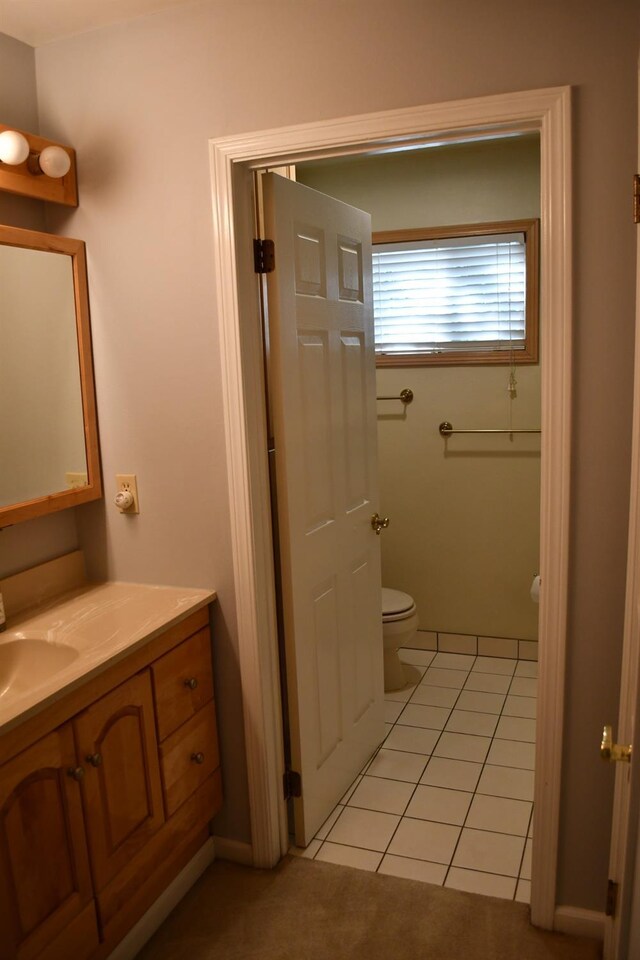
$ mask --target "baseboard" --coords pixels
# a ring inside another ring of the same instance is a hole
[[[247,866],[253,866],[253,849],[251,844],[218,836],[213,837],[215,845],[215,855],[217,859],[223,859],[238,863]]]
[[[211,837],[201,848],[129,932],[109,956],[108,960],[133,960],[172,911],[213,861],[216,855],[216,847]]]
[[[555,908],[554,921],[554,930],[576,936],[581,936],[604,941],[605,916],[603,912],[568,906],[559,906]]]

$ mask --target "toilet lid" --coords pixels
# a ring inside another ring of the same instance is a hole
[[[414,601],[412,597],[404,592],[389,588],[382,587],[382,612],[383,616],[394,615],[400,614],[414,609]]]

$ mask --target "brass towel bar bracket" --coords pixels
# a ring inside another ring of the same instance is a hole
[[[378,396],[376,399],[381,401],[398,400],[405,404],[410,404],[414,398],[413,390],[406,388],[401,391],[399,395],[389,396]]]

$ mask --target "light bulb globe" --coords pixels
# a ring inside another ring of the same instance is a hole
[[[27,158],[29,154],[29,144],[27,140],[21,133],[11,130],[5,130],[0,135],[0,162],[10,165],[17,165],[23,163]]]
[[[51,145],[44,148],[40,154],[38,160],[41,169],[44,174],[52,178],[60,178],[66,175],[71,166],[71,160],[69,154],[61,147],[55,145]]]

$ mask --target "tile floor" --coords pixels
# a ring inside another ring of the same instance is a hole
[[[405,649],[400,653],[414,681],[403,690],[385,694],[387,736],[305,851],[293,848],[291,852],[311,858],[433,883],[462,890],[526,902],[530,900],[531,840],[533,829],[533,791],[537,671],[537,662]]]

